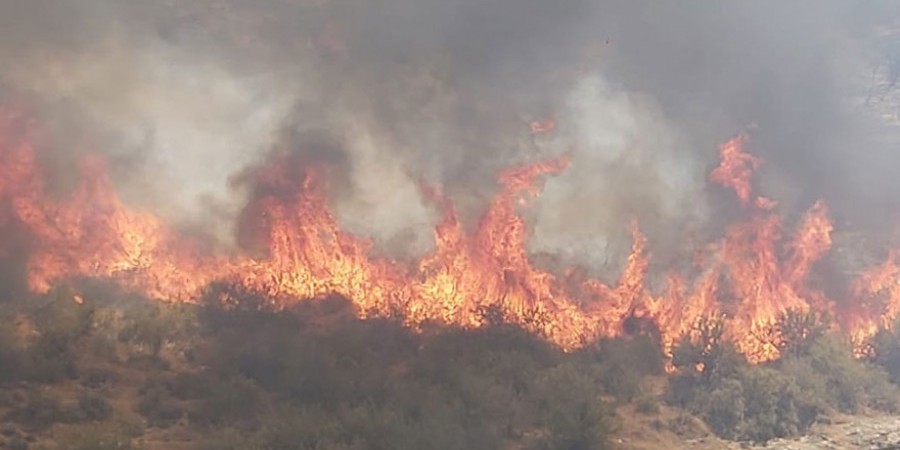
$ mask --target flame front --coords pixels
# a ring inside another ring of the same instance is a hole
[[[424,191],[443,214],[434,231],[435,249],[420,260],[401,262],[371,257],[372,242],[342,230],[327,204],[329,166],[307,164],[299,173],[286,155],[279,155],[251,174],[257,191],[241,217],[241,240],[253,255],[220,255],[176,234],[154,215],[127,207],[114,193],[102,158],[90,155],[82,160],[80,184],[69,197],[60,201],[47,194],[35,155],[35,128],[27,119],[7,112],[0,119],[0,226],[24,229],[29,237],[28,282],[31,289],[42,293],[63,280],[82,277],[112,279],[124,288],[166,301],[196,302],[213,281],[224,281],[261,294],[276,309],[294,302],[337,294],[352,300],[361,317],[400,314],[412,327],[427,321],[477,328],[497,318],[518,324],[567,349],[621,333],[630,317],[651,322],[658,328],[667,353],[679,336],[692,335],[698,323],[721,319],[727,333],[751,362],[778,358],[781,338],[773,331],[778,318],[790,311],[834,311],[834,302],[807,284],[811,266],[830,250],[832,228],[824,202],[815,203],[788,240],[783,239],[784,228],[774,200],[753,196],[751,178],[762,161],[743,150],[748,138],[743,134],[721,146],[722,164],[710,173],[711,181],[734,190],[747,219],[728,228],[720,240],[711,244],[692,282],[672,273],[662,293],[650,292],[646,282],[650,257],[647,242],[636,221],[630,224],[634,246],[614,286],[569,270],[563,278],[532,265],[526,252],[528,226],[517,210],[538,194],[542,178],[563,172],[571,162],[569,155],[507,169],[500,174],[498,191],[472,230],[463,226],[452,201],[434,186]],[[878,329],[890,325],[900,312],[900,264],[896,251],[880,266],[863,275],[854,286],[854,315],[841,323],[861,346]]]

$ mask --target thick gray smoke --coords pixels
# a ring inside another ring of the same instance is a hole
[[[883,233],[891,228],[883,211],[900,211],[900,185],[895,180],[897,134],[880,116],[898,113],[891,102],[900,50],[887,36],[900,13],[890,2],[804,1],[657,2],[646,0],[363,0],[199,0],[190,2],[122,0],[42,1],[9,0],[0,4],[0,91],[28,100],[44,125],[50,163],[64,176],[78,152],[99,151],[111,156],[114,180],[128,201],[159,212],[180,226],[202,230],[228,244],[245,194],[228,180],[247,166],[260,163],[274,146],[304,151],[304,136],[328,134],[342,154],[341,184],[333,195],[334,209],[347,229],[375,238],[382,250],[407,256],[428,250],[437,213],[420,192],[422,182],[442,185],[471,220],[495,188],[495,175],[501,168],[571,151],[572,169],[548,181],[546,191],[527,215],[535,231],[530,250],[598,268],[619,266],[629,244],[627,225],[633,216],[650,237],[658,264],[668,264],[720,230],[724,218],[740,212],[722,206],[726,194],[706,186],[706,175],[717,159],[716,144],[753,125],[752,151],[767,160],[757,187],[782,201],[792,219],[819,197],[828,201],[839,226]],[[531,135],[529,122],[553,117],[559,126],[551,133]]]

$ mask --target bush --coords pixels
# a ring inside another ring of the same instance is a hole
[[[602,400],[602,391],[598,391],[596,380],[576,367],[570,366],[562,366],[546,371],[538,376],[539,421],[549,433],[541,440],[541,447],[551,449],[602,449],[608,447],[607,437],[609,432],[608,416]]]
[[[50,329],[43,331],[35,344],[24,352],[20,358],[21,364],[18,371],[19,378],[24,381],[30,381],[42,383],[53,383],[75,377],[77,373],[74,353],[71,348],[71,337],[66,333]]]
[[[775,331],[778,337],[779,350],[782,357],[797,357],[808,355],[813,345],[826,334],[829,327],[827,319],[811,311],[806,312],[791,310],[783,314],[776,322]]]
[[[7,360],[22,359],[23,375],[40,374],[48,382],[78,374],[85,392],[68,408],[52,397],[10,399],[10,418],[38,429],[62,422],[92,421],[92,426],[60,426],[67,448],[117,450],[132,448],[133,431],[122,431],[110,421],[116,413],[102,393],[116,388],[122,363],[129,379],[141,371],[151,374],[139,393],[135,410],[153,427],[171,427],[187,416],[215,448],[328,449],[398,449],[444,448],[601,449],[608,447],[610,396],[624,402],[639,397],[639,378],[662,371],[659,347],[650,337],[611,340],[581,352],[565,353],[532,334],[485,311],[494,324],[477,330],[461,330],[432,325],[420,334],[391,319],[358,320],[346,302],[306,302],[286,313],[254,310],[252,293],[237,293],[248,297],[233,304],[234,310],[200,308],[203,328],[200,340],[166,328],[168,308],[151,305],[142,307],[119,301],[126,310],[74,308],[71,304],[40,309],[40,337],[22,352],[0,340],[0,363],[9,347]],[[183,373],[163,374],[164,360],[158,356],[165,345],[174,348],[189,342],[197,359],[177,362],[170,369]],[[75,356],[93,364],[85,370],[75,371]],[[91,352],[96,337],[105,349],[101,358]],[[175,328],[189,330],[193,318]],[[654,410],[648,396],[646,411]]]
[[[137,353],[152,356],[158,356],[161,350],[165,340],[164,336],[165,330],[164,324],[149,318],[142,318],[134,322],[121,330],[118,337],[121,342],[129,343],[133,345]]]
[[[99,424],[75,428],[64,433],[58,440],[60,444],[57,448],[61,450],[136,450],[140,448],[131,443],[136,434],[132,428],[123,424],[114,423],[110,424]]]
[[[799,358],[786,358],[780,366],[808,389],[815,389],[815,396],[824,400],[830,407],[846,412],[857,412],[863,408],[868,407],[892,411],[897,408],[898,394],[897,389],[889,383],[889,376],[881,369],[852,357],[852,349],[848,342],[837,336],[827,335],[811,343],[808,356]]]
[[[216,339],[208,350],[197,353],[210,369],[207,373],[168,381],[169,390],[181,398],[200,397],[190,417],[197,423],[245,434],[244,444],[224,448],[335,448],[342,449],[497,448],[528,443],[533,448],[605,448],[609,420],[603,400],[607,387],[636,382],[613,370],[613,360],[625,361],[638,343],[614,344],[569,356],[519,327],[502,323],[472,331],[431,328],[420,336],[393,320],[359,320],[342,316],[337,326],[310,328],[297,316],[271,314],[238,309],[235,316],[214,315]]]
[[[97,308],[91,303],[77,304],[71,301],[71,293],[58,292],[51,294],[44,300],[46,303],[34,311],[31,316],[39,331],[43,334],[50,332],[62,336],[64,341],[71,341],[88,334],[93,323],[93,318]]]
[[[660,375],[664,373],[664,364],[665,360],[659,340],[649,335],[639,335],[633,337],[604,340],[601,344],[598,355],[600,361],[609,366],[615,366],[627,368],[635,378],[639,378],[650,375]]]
[[[28,441],[24,438],[20,436],[14,436],[6,445],[9,450],[28,450],[29,446]]]
[[[702,392],[695,404],[690,405],[692,410],[700,415],[704,420],[717,435],[730,439],[738,439],[742,437],[742,431],[746,406],[743,401],[745,396],[741,381],[736,379],[726,379],[709,392]]]
[[[90,389],[102,389],[110,386],[119,379],[118,373],[110,369],[100,368],[93,368],[82,371],[81,375],[81,385]]]
[[[24,403],[12,409],[7,415],[6,419],[32,429],[39,430],[50,426],[57,423],[71,422],[73,418],[72,414],[64,409],[60,401],[55,397],[48,396],[36,391],[31,391],[26,396]]]
[[[663,374],[664,360],[660,344],[648,335],[604,340],[598,346],[581,351],[575,355],[581,365],[596,371],[599,376],[598,381],[606,394],[613,396],[619,401],[624,403],[631,402],[640,394],[640,380],[649,375],[659,375]]]
[[[693,332],[682,337],[674,344],[672,362],[678,372],[670,377],[666,397],[668,403],[679,407],[696,410],[694,403],[698,401],[698,394],[711,390],[725,379],[737,377],[738,373],[746,367],[748,363],[737,351],[732,342],[725,340],[723,336],[724,329],[721,321],[698,322]]]
[[[174,401],[169,395],[165,387],[157,383],[152,383],[143,387],[140,392],[141,396],[137,406],[137,410],[148,422],[152,426],[164,428],[172,426],[180,420],[184,412]]]
[[[728,439],[764,442],[773,438],[793,435],[808,428],[816,418],[816,410],[805,403],[792,379],[769,367],[750,366],[739,371],[737,376],[722,379],[716,382],[709,391],[699,391],[688,408],[700,416],[718,436]]]
[[[192,421],[205,425],[222,425],[242,420],[252,421],[261,411],[265,402],[264,392],[252,381],[238,377],[234,377],[211,384],[209,395],[201,401],[199,407],[191,415]]]
[[[872,343],[872,347],[874,355],[872,359],[874,363],[882,367],[887,373],[893,383],[900,384],[900,331],[900,321],[898,321],[889,329],[883,329],[878,332],[873,339]]]
[[[80,415],[83,420],[92,421],[100,421],[108,419],[112,414],[112,408],[108,401],[103,397],[95,394],[86,393],[79,396],[78,404]]]
[[[199,374],[179,373],[165,383],[168,390],[175,398],[182,400],[191,400],[200,399],[212,395],[212,386],[216,381],[209,378],[213,375],[205,374]]]
[[[800,417],[799,410],[808,410],[798,395],[798,390],[792,379],[772,369],[764,367],[751,367],[741,373],[740,381],[743,388],[743,422],[738,429],[739,438],[762,442],[778,437],[791,436],[807,429],[814,421],[816,417]]]
[[[699,323],[692,336],[684,336],[676,345],[673,352],[673,363],[679,372],[670,378],[666,398],[669,403],[686,409],[703,419],[714,433],[726,439],[764,441],[775,437],[786,436],[800,429],[799,420],[793,412],[800,401],[796,394],[797,390],[789,379],[776,370],[767,367],[751,366],[734,349],[733,343],[724,339],[720,322]]]
[[[888,382],[884,372],[866,363],[854,359],[849,346],[837,337],[824,334],[795,347],[778,362],[756,366],[738,362],[722,363],[729,359],[722,357],[712,363],[717,369],[714,374],[698,372],[688,364],[712,354],[709,350],[705,356],[692,344],[686,344],[679,354],[680,372],[671,378],[667,396],[670,403],[686,408],[705,420],[717,435],[729,439],[764,441],[777,437],[795,435],[808,429],[829,408],[851,413],[866,407],[893,410],[896,406],[897,392]],[[720,351],[718,355],[728,355],[729,351]]]
[[[10,331],[4,328],[0,328],[0,369],[0,383],[14,381],[18,379],[20,375],[23,362],[23,358],[19,351],[15,348],[14,339]]]
[[[742,367],[746,365],[746,359],[736,351],[733,343],[724,338],[724,323],[720,320],[699,321],[694,327],[694,331],[681,337],[673,348],[672,364],[683,374],[698,374],[701,383],[713,383],[717,378],[731,376]]]
[[[657,398],[651,395],[643,395],[637,399],[635,403],[635,410],[639,413],[647,415],[654,415],[660,413],[660,406]]]

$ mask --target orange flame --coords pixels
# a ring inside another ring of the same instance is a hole
[[[851,338],[860,353],[868,353],[865,349],[867,342],[881,329],[891,329],[900,315],[900,267],[897,250],[890,250],[886,260],[881,264],[863,273],[855,282],[853,286],[853,292],[860,300],[856,303],[857,309],[851,312],[851,316],[848,320],[851,328]]]
[[[720,165],[711,172],[709,178],[713,182],[734,190],[742,204],[748,204],[751,191],[751,178],[754,171],[760,167],[761,160],[743,150],[748,138],[746,134],[742,134],[720,145]]]
[[[154,215],[127,207],[114,193],[102,158],[87,155],[81,163],[81,182],[69,197],[59,200],[46,194],[41,170],[35,160],[35,129],[25,118],[6,112],[0,120],[0,226],[25,228],[32,240],[28,264],[28,284],[40,293],[67,279],[83,277],[111,279],[125,288],[167,301],[195,302],[212,281],[225,281],[262,294],[274,309],[302,300],[338,294],[354,302],[361,316],[401,314],[412,327],[427,321],[476,328],[497,319],[517,323],[565,348],[575,348],[602,337],[621,335],[630,317],[648,321],[658,328],[667,354],[680,336],[694,336],[697,324],[721,319],[726,333],[752,362],[778,358],[779,338],[772,328],[787,311],[831,310],[834,303],[806,283],[812,266],[830,250],[832,227],[824,201],[815,203],[789,239],[783,240],[783,226],[774,201],[759,196],[751,203],[750,178],[762,161],[744,151],[745,134],[721,146],[722,163],[709,175],[712,181],[733,189],[748,214],[747,220],[731,226],[701,262],[700,274],[693,282],[671,273],[666,290],[653,294],[646,285],[649,263],[648,241],[634,221],[631,225],[632,251],[615,286],[570,270],[563,280],[531,264],[527,252],[528,225],[517,210],[538,194],[541,178],[563,172],[571,162],[569,155],[507,169],[499,175],[499,190],[473,229],[465,229],[452,202],[434,187],[424,193],[443,213],[434,231],[435,250],[417,262],[400,262],[371,257],[372,242],[342,230],[327,203],[328,165],[299,165],[282,153],[251,174],[257,191],[241,217],[240,240],[252,255],[220,255],[176,234]],[[843,321],[847,332],[861,347],[878,329],[888,326],[900,313],[900,265],[894,252],[886,262],[862,276],[853,287],[860,306],[854,317]]]

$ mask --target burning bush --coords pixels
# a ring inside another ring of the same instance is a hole
[[[761,441],[798,434],[809,428],[819,417],[831,411],[856,412],[864,407],[892,411],[896,409],[899,397],[897,388],[889,384],[883,371],[865,362],[854,359],[851,346],[839,336],[822,332],[813,334],[803,331],[802,345],[793,346],[780,361],[753,366],[730,349],[732,342],[713,339],[714,345],[699,346],[687,338],[675,349],[677,373],[670,379],[668,398],[670,403],[686,408],[705,420],[716,434],[729,439]],[[812,329],[810,320],[791,316],[779,329]],[[716,371],[708,371],[705,367],[714,367]]]
[[[780,355],[790,357],[804,356],[809,354],[813,345],[827,332],[830,326],[827,319],[810,311],[805,312],[794,310],[789,310],[778,319],[775,328]]]

